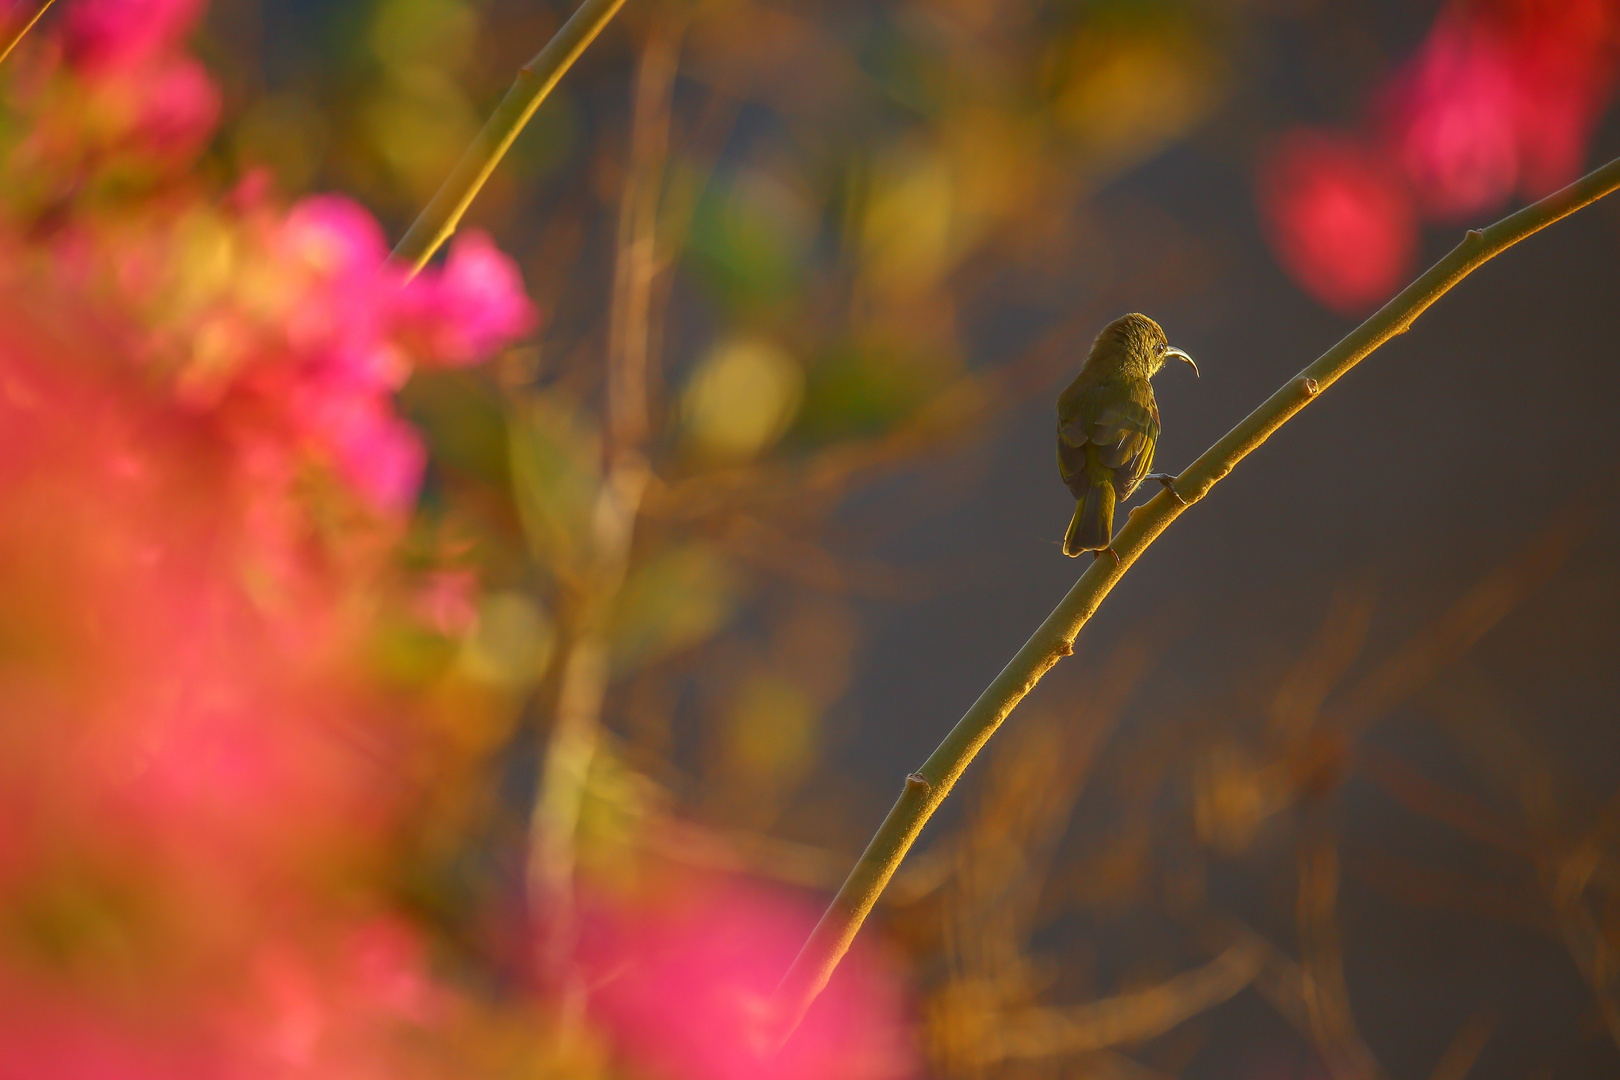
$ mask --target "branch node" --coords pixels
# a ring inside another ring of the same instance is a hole
[[[922,774],[914,772],[906,777],[906,785],[907,793],[917,793],[926,794],[930,791],[932,786]]]
[[[1066,639],[1060,639],[1054,650],[1057,656],[1062,657],[1072,656],[1074,652],[1072,640]]]
[[[1476,228],[1467,230],[1466,237],[1466,241],[1476,243],[1483,242],[1485,238],[1485,232],[1481,229]]]
[[[1307,396],[1313,397],[1319,393],[1319,384],[1315,379],[1307,377],[1302,377],[1301,384]]]

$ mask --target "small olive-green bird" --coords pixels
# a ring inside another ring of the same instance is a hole
[[[1161,421],[1150,381],[1170,356],[1186,361],[1198,373],[1197,365],[1186,352],[1170,346],[1160,325],[1146,315],[1131,313],[1114,320],[1098,335],[1077,377],[1059,396],[1057,454],[1061,477],[1079,502],[1064,539],[1064,554],[1074,557],[1085,551],[1111,551],[1115,504],[1129,497],[1151,471]]]

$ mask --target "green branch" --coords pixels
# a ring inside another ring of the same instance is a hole
[[[52,0],[17,0],[8,13],[4,23],[0,25],[0,62],[4,61],[15,47],[40,19],[51,5]],[[31,4],[33,8],[31,15],[27,10]]]
[[[1017,704],[1061,658],[1072,654],[1074,639],[1111,590],[1167,527],[1292,417],[1379,346],[1408,329],[1415,319],[1477,267],[1521,240],[1620,187],[1619,158],[1573,184],[1487,228],[1469,231],[1462,243],[1315,362],[1286,383],[1176,478],[1175,485],[1134,510],[1112,544],[1120,559],[1096,558],[1059,604],[977,700],[918,771],[907,778],[902,793],[777,988],[769,1014],[774,1024],[773,1042],[789,1036],[834,971],[867,916],[922,829],[975,756]]]
[[[436,251],[452,235],[470,204],[529,119],[561,78],[623,4],[625,0],[585,0],[542,50],[520,69],[511,87],[457,164],[453,171],[395,248],[391,259],[409,266],[412,275],[419,272]]]

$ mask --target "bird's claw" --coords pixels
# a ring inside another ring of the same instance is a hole
[[[1185,506],[1190,504],[1181,496],[1174,486],[1176,477],[1167,473],[1151,473],[1144,479],[1158,481],[1180,505]]]
[[[1112,547],[1102,549],[1093,551],[1094,559],[1099,558],[1105,554],[1111,556],[1115,562],[1116,566],[1122,565],[1122,560],[1120,556]]]

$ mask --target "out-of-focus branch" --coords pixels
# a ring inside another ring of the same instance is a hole
[[[1533,859],[1539,854],[1536,839],[1477,800],[1439,784],[1393,752],[1373,744],[1359,750],[1359,773],[1406,808],[1453,829],[1475,841],[1518,856]]]
[[[1330,1061],[1335,1077],[1342,1074],[1347,1044],[1350,1060],[1358,1060],[1368,1075],[1377,1075],[1377,1065],[1354,1028],[1336,1033],[1327,1040],[1323,1038],[1321,989],[1315,983],[1323,969],[1320,941],[1303,943],[1308,950],[1316,950],[1316,956],[1299,963],[1281,949],[1237,919],[1222,919],[1215,935],[1227,939],[1234,937],[1256,950],[1262,961],[1252,981],[1257,992],[1302,1035],[1313,1041]],[[1309,847],[1301,850],[1301,878],[1298,914],[1302,935],[1320,937],[1313,924],[1325,917],[1332,921],[1336,905],[1338,869],[1335,853],[1331,863],[1326,863]],[[1332,949],[1337,949],[1337,929],[1334,925]],[[1342,971],[1338,977],[1338,992],[1342,994]],[[1332,895],[1324,894],[1324,886],[1331,886]],[[1323,871],[1327,871],[1332,877],[1324,881]]]
[[[1335,1080],[1379,1080],[1383,1073],[1359,1034],[1350,1006],[1343,966],[1343,954],[1337,911],[1340,872],[1338,855],[1333,839],[1321,822],[1314,822],[1299,853],[1296,915],[1303,960],[1301,990],[1309,1029]]]
[[[1492,1024],[1487,1016],[1474,1016],[1462,1026],[1431,1074],[1430,1080],[1465,1080],[1488,1042],[1492,1032]]]
[[[512,85],[429,204],[425,207],[391,254],[393,261],[406,265],[412,275],[419,272],[440,246],[453,234],[466,210],[528,121],[561,78],[622,6],[625,0],[585,0],[540,52],[520,69]]]
[[[1344,735],[1371,726],[1429,683],[1441,669],[1463,657],[1480,639],[1545,582],[1561,567],[1580,539],[1590,530],[1582,507],[1578,504],[1561,510],[1515,557],[1508,559],[1474,584],[1445,612],[1374,669],[1345,695],[1342,704],[1330,712],[1329,723]]]
[[[0,62],[4,61],[22,39],[33,27],[51,5],[52,0],[15,0],[0,26]]]
[[[1469,230],[1463,242],[1344,339],[1273,394],[1179,476],[1172,491],[1163,491],[1133,512],[1112,545],[1118,559],[1098,558],[917,771],[907,778],[902,793],[778,987],[769,1012],[771,1041],[787,1038],[827,982],[872,907],[922,829],[980,749],[1019,702],[1057,661],[1073,652],[1073,640],[1111,590],[1169,525],[1279,428],[1378,347],[1409,328],[1425,310],[1479,266],[1530,235],[1620,187],[1620,158],[1484,230]]]
[[[529,880],[532,896],[545,917],[541,964],[567,990],[575,937],[574,899],[577,827],[598,742],[598,722],[609,673],[609,623],[626,575],[635,525],[650,472],[643,451],[648,432],[647,386],[653,281],[657,274],[656,210],[666,168],[670,105],[680,34],[660,20],[643,43],[638,67],[627,182],[621,196],[618,247],[607,363],[607,438],[603,476],[594,507],[589,562],[578,584],[573,631],[563,662],[555,719],[546,747],[531,825]]]
[[[1606,1030],[1616,1045],[1620,1047],[1620,996],[1616,992],[1617,977],[1620,973],[1620,957],[1616,956],[1602,927],[1593,916],[1585,898],[1586,891],[1603,858],[1602,850],[1595,844],[1575,844],[1543,867],[1550,900],[1569,953],[1588,983]]]
[[[947,994],[945,1001],[971,1003],[943,1022],[942,1056],[971,1064],[1004,1028],[1001,1016],[1026,1016],[1043,980],[1029,954],[1029,943],[1039,926],[1041,904],[1056,855],[1097,757],[1148,668],[1150,652],[1140,635],[1130,634],[1113,649],[1102,666],[1106,674],[1079,706],[1035,714],[997,749],[975,806],[961,831],[929,852],[950,852],[953,885],[943,902],[944,954],[957,982],[975,987],[969,995]],[[904,866],[886,896],[916,877],[918,859]]]
[[[1612,944],[1612,932],[1592,911],[1586,894],[1597,888],[1604,893],[1596,902],[1607,907],[1620,887],[1615,881],[1620,874],[1609,851],[1609,837],[1620,809],[1620,790],[1616,791],[1593,825],[1570,837],[1557,799],[1549,794],[1566,788],[1537,746],[1513,732],[1496,699],[1452,685],[1441,702],[1448,727],[1476,738],[1481,731],[1490,731],[1504,770],[1498,780],[1510,777],[1520,782],[1519,798],[1526,816],[1525,843],[1522,852],[1535,866],[1552,924],[1549,929],[1562,939],[1564,947],[1591,989],[1598,1013],[1611,1040],[1620,1047],[1620,953]]]
[[[1233,944],[1207,964],[1149,988],[1069,1008],[1031,1008],[1008,1013],[996,1019],[987,1032],[990,1037],[975,1046],[981,1065],[1014,1058],[1036,1058],[1083,1053],[1143,1040],[1165,1033],[1187,1020],[1232,998],[1254,980],[1268,959],[1266,951],[1250,940]]]

